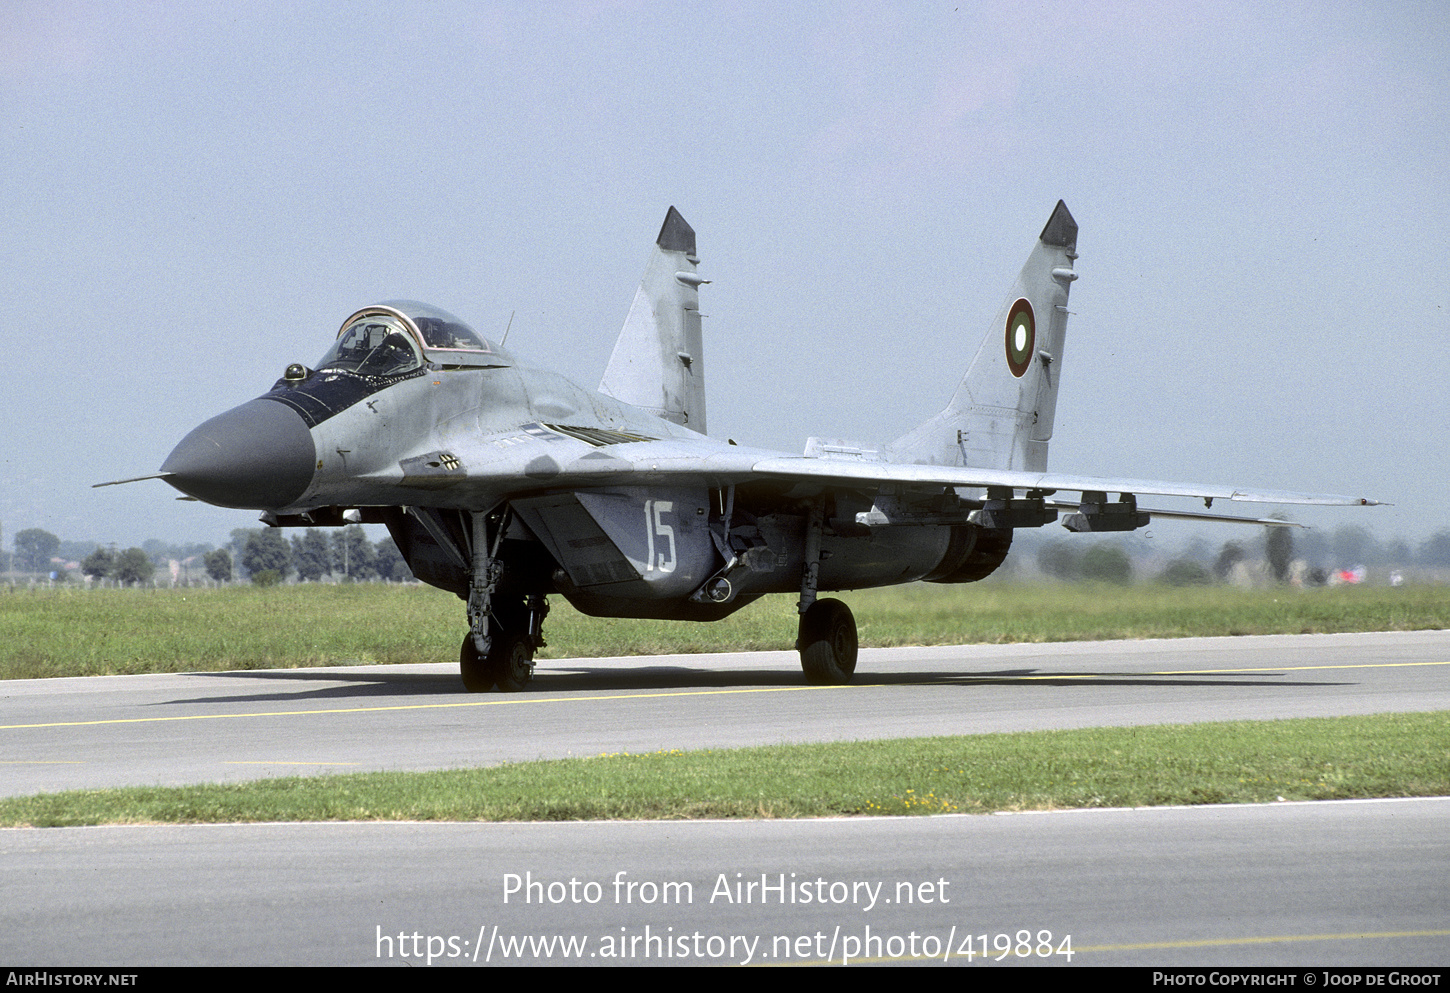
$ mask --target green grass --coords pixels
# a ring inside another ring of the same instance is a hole
[[[1318,719],[1077,730],[593,757],[431,773],[384,773],[265,780],[243,784],[69,792],[0,801],[0,826],[53,826],[90,824],[366,820],[473,821],[802,817],[993,811],[1441,795],[1450,794],[1450,712]]]
[[[329,586],[306,584],[296,586],[174,590],[0,589],[0,678],[13,678],[385,663],[453,662],[465,628],[462,602],[451,594],[425,587],[366,584]],[[1243,590],[1226,587],[1176,589],[1159,586],[1032,585],[992,583],[955,586],[923,584],[842,594],[857,616],[863,646],[1016,642],[1450,628],[1450,587]],[[792,648],[795,636],[794,596],[774,596],[713,624],[589,618],[554,596],[541,659]]]

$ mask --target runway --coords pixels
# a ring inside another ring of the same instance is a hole
[[[969,965],[1445,965],[1450,937],[1450,799],[928,818],[630,824],[356,824],[0,830],[0,958],[35,964],[322,964],[428,966],[537,963],[750,964],[917,961]],[[791,653],[545,662],[530,692],[516,695],[463,695],[453,666],[410,666],[50,680],[0,684],[0,764],[6,795],[79,787],[212,781],[369,769],[426,769],[572,754],[1072,727],[1450,709],[1450,632],[872,650],[862,653],[858,682],[846,688],[805,688]]]

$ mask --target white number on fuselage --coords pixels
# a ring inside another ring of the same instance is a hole
[[[657,570],[662,573],[673,572],[677,565],[674,528],[663,522],[662,515],[672,510],[673,502],[646,500],[644,504],[645,525],[647,538],[647,555],[645,565],[647,571]],[[662,550],[656,555],[656,534],[668,545],[668,558]]]

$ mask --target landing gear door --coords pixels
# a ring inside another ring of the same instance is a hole
[[[704,488],[648,488],[630,487],[600,491],[585,491],[514,501],[514,509],[547,546],[575,586],[605,596],[665,598],[689,595],[716,569],[717,554],[708,529],[708,494]]]
[[[619,491],[575,493],[576,497],[648,586],[652,597],[685,596],[697,589],[716,567],[716,552],[708,528],[708,494],[704,488],[628,488]]]

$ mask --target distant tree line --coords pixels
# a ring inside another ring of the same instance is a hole
[[[317,581],[327,577],[348,581],[386,580],[405,581],[414,578],[390,537],[372,543],[361,526],[352,526],[336,529],[308,529],[288,540],[280,528],[234,529],[227,547],[217,548],[207,544],[176,545],[149,538],[142,546],[125,549],[89,542],[66,541],[38,527],[17,532],[14,539],[15,553],[0,556],[0,570],[62,580],[70,579],[63,562],[79,561],[81,574],[93,580],[106,580],[121,585],[147,584],[173,560],[203,571],[214,582],[229,582],[241,577],[260,584],[282,582],[294,576],[300,581]]]
[[[240,545],[239,561],[253,582],[264,585],[284,581],[294,574],[299,581],[314,582],[329,577],[345,581],[405,581],[414,578],[390,537],[376,543],[370,542],[361,526],[326,530],[309,528],[287,540],[280,530],[268,528],[233,532],[233,545]]]
[[[19,531],[15,537],[14,568],[28,572],[36,572],[49,571],[51,559],[59,551],[60,541],[58,537],[41,529],[33,528]]]
[[[1125,583],[1156,558],[1153,579],[1173,585],[1203,585],[1230,580],[1242,564],[1253,566],[1258,574],[1281,584],[1293,578],[1309,584],[1323,583],[1332,572],[1358,567],[1399,569],[1416,568],[1435,570],[1450,569],[1450,529],[1440,530],[1414,548],[1401,538],[1382,542],[1364,527],[1350,525],[1327,531],[1274,526],[1262,528],[1259,538],[1243,538],[1244,529],[1232,529],[1233,536],[1216,547],[1201,537],[1195,538],[1163,567],[1161,553],[1136,534],[1097,540],[1087,536],[1053,536],[1049,528],[1037,534],[1017,532],[1017,554],[1034,554],[1038,569],[1043,575],[1066,581],[1084,580]]]
[[[1087,544],[1069,539],[1057,539],[1044,542],[1037,552],[1037,565],[1044,574],[1060,580],[1102,582],[1124,585],[1132,582],[1134,574],[1132,561],[1123,547],[1115,543],[1097,543]]]
[[[111,579],[122,585],[137,585],[151,581],[157,568],[142,548],[131,548],[119,553],[107,548],[98,546],[93,553],[85,558],[81,564],[82,573],[95,579]]]
[[[1439,530],[1413,548],[1405,539],[1378,540],[1366,527],[1349,525],[1325,531],[1266,527],[1260,539],[1233,537],[1216,546],[1201,537],[1192,539],[1164,568],[1157,548],[1136,533],[1101,541],[1082,536],[1054,537],[1055,529],[1017,531],[1016,549],[1006,564],[1009,568],[1034,559],[1042,574],[1064,580],[1090,580],[1118,583],[1132,582],[1156,558],[1153,578],[1183,586],[1226,580],[1241,562],[1263,562],[1267,575],[1282,583],[1296,567],[1312,581],[1331,571],[1357,567],[1450,570],[1450,528]],[[0,550],[0,571],[13,578],[24,575],[68,580],[65,562],[79,562],[82,575],[128,585],[147,583],[173,559],[219,583],[249,578],[255,582],[342,580],[411,580],[411,574],[390,537],[372,543],[361,526],[287,532],[274,528],[235,529],[225,548],[202,543],[178,545],[154,539],[124,550],[91,542],[65,540],[40,528],[23,529],[13,536],[13,553]]]

